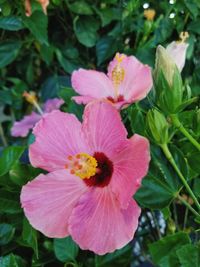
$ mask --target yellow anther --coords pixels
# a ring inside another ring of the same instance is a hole
[[[120,55],[118,52],[115,57],[116,61],[117,59],[117,64],[114,68],[112,72],[112,79],[115,89],[115,97],[118,97],[118,91],[117,89],[122,82],[123,82],[125,75],[125,71],[123,67],[121,67],[121,64],[123,60],[125,57],[124,55]]]
[[[181,41],[181,42],[185,43],[186,41],[189,37],[189,33],[185,31],[186,32],[181,32],[179,36]]]
[[[32,104],[35,104],[37,102],[37,98],[35,92],[31,91],[30,92],[29,94],[26,90],[23,94],[23,97],[25,97],[26,101]]]
[[[80,177],[82,179],[88,179],[96,174],[97,168],[97,162],[95,158],[91,156],[86,153],[80,153],[74,156],[68,156],[68,160],[69,160],[68,164],[66,164],[66,169],[70,169],[70,173]]]
[[[149,21],[153,21],[156,14],[155,10],[153,9],[146,9],[144,12],[144,17]]]

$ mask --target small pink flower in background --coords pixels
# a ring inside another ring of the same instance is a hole
[[[95,99],[106,99],[113,103],[118,109],[145,98],[152,86],[152,82],[151,69],[149,66],[143,64],[139,61],[133,56],[126,56],[126,55],[117,53],[114,59],[110,63],[108,67],[108,71],[107,75],[99,71],[91,70],[80,69],[72,73],[72,86],[75,90],[81,96],[76,96],[72,98],[79,104],[86,104]]]
[[[82,125],[74,115],[56,111],[44,115],[34,128],[35,141],[30,147],[29,154],[32,165],[47,170],[49,174],[41,174],[32,181],[23,186],[21,194],[21,203],[26,216],[33,227],[37,229],[47,236],[61,238],[70,235],[79,245],[83,249],[88,249],[100,255],[111,252],[124,246],[132,239],[137,228],[140,209],[132,197],[140,185],[142,178],[147,174],[150,157],[149,152],[149,143],[147,139],[136,134],[127,140],[127,132],[116,109],[110,103],[102,101],[94,101],[87,105],[84,112]]]
[[[39,113],[33,112],[29,115],[25,116],[24,117],[22,120],[18,121],[16,121],[11,129],[11,135],[15,137],[25,137],[27,136],[29,132],[42,117],[43,115],[52,111],[60,108],[60,106],[65,102],[61,99],[55,98],[54,99],[50,99],[45,102],[43,106],[43,111],[42,111],[37,103],[35,95],[32,95],[28,93],[25,93],[26,100],[32,104],[35,105]]]
[[[176,64],[180,72],[181,72],[185,64],[186,55],[187,49],[189,45],[189,44],[185,42],[189,36],[190,35],[186,32],[182,32],[180,35],[180,41],[174,41],[169,44],[166,48],[166,50],[167,52]]]
[[[25,0],[25,4],[26,16],[31,16],[32,13],[31,8],[31,0]],[[42,7],[44,13],[47,14],[47,8],[49,4],[49,0],[37,0],[40,4]]]

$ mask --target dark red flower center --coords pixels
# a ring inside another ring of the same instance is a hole
[[[119,102],[124,101],[124,96],[122,95],[120,95],[116,98],[118,99],[115,99],[112,97],[111,96],[107,97],[108,100],[114,104],[115,103]]]
[[[89,179],[84,179],[84,182],[89,186],[94,186],[103,187],[108,185],[111,179],[113,171],[113,164],[110,160],[104,153],[100,152],[95,152],[93,156],[96,160],[98,164],[97,167],[97,171],[95,175],[90,177]]]

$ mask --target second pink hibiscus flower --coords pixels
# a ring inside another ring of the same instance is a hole
[[[72,98],[79,104],[86,104],[95,99],[106,99],[113,103],[118,109],[122,108],[142,99],[145,98],[152,86],[152,81],[151,68],[148,66],[143,64],[139,61],[133,56],[126,56],[126,55],[117,53],[114,59],[110,63],[108,67],[108,73],[107,75],[99,71],[91,70],[80,69],[72,73],[72,86],[75,90],[81,96],[76,96]]]

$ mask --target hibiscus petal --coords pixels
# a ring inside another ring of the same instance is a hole
[[[88,70],[80,69],[78,70],[73,72],[72,75],[71,82],[72,80],[72,86],[75,90],[78,93],[83,96],[91,97],[99,99],[100,98],[105,98],[109,96],[113,97],[114,91],[112,83],[109,79],[104,73],[93,70]]]
[[[72,237],[79,245],[83,249],[88,249],[100,255],[113,252],[114,250],[122,247],[128,243],[132,239],[137,228],[139,215],[140,215],[140,209],[134,200],[130,200],[129,206],[125,209],[120,209],[120,206],[114,194],[106,188],[102,188],[93,190],[84,194],[74,209],[69,219],[69,232]]]
[[[113,156],[111,160],[113,161],[114,165],[114,172],[111,181],[110,185],[112,190],[116,195],[120,202],[122,207],[127,207],[130,199],[135,193],[139,187],[141,183],[142,178],[147,174],[150,159],[149,144],[148,140],[145,138],[136,134],[128,140],[126,145],[124,145],[118,153]]]
[[[121,67],[124,69],[125,73],[124,79],[120,86],[119,87],[119,94],[124,96],[125,100],[127,100],[131,102],[135,102],[144,98],[145,98],[152,86],[152,81],[151,68],[148,66],[143,64],[133,56],[120,55],[119,57],[123,56],[124,57],[121,63]],[[108,76],[111,80],[112,76],[112,72],[118,63],[117,59],[115,57],[110,63],[108,67]]]
[[[60,111],[56,110],[44,115],[42,119],[36,125],[33,130],[33,132],[36,138],[35,142],[30,146],[29,153],[31,163],[33,166],[42,168],[48,171],[52,171],[62,169],[64,169],[67,162],[67,157],[70,155],[75,155],[80,152],[88,153],[88,149],[85,145],[81,130],[81,124],[75,116],[71,114],[64,113]]]
[[[33,227],[40,231],[44,234],[49,237],[64,237],[68,235],[68,219],[71,214],[73,208],[76,204],[81,195],[87,190],[85,183],[79,178],[75,176],[69,175],[66,170],[61,170],[50,173],[46,175],[41,174],[37,178],[23,186],[21,194],[21,202],[24,212],[30,223]]]
[[[15,137],[26,137],[31,129],[32,129],[37,122],[41,119],[41,115],[38,114],[34,112],[30,113],[32,114],[26,116],[20,121],[16,121],[11,129],[11,135]]]
[[[178,42],[172,41],[166,48],[166,50],[170,56],[176,64],[180,72],[181,72],[185,64],[186,56],[186,52],[189,45],[189,44],[182,42]]]
[[[45,102],[44,107],[44,112],[47,113],[51,112],[51,111],[59,109],[62,104],[64,104],[64,101],[63,100],[58,98],[53,98],[55,99],[50,99]]]
[[[111,104],[105,101],[94,101],[86,106],[83,117],[83,129],[84,133],[89,145],[94,152],[103,152],[107,157],[111,157],[113,154],[117,153],[118,148],[120,147],[122,142],[126,141],[127,132],[121,120],[120,114],[118,112]]]
[[[88,96],[75,96],[71,98],[78,104],[87,104],[92,101],[96,99],[95,98]]]

